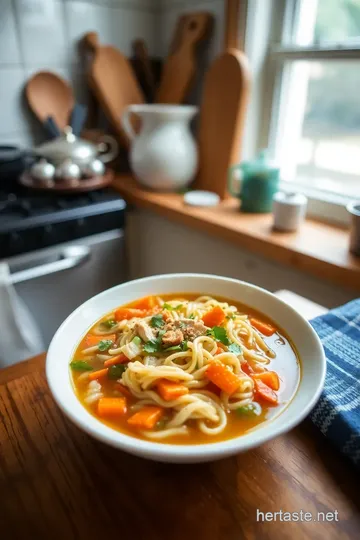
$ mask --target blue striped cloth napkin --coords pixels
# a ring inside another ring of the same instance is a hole
[[[310,417],[313,422],[328,439],[339,448],[342,453],[349,457],[356,466],[360,468],[360,298],[346,304],[310,321],[313,327],[321,339],[327,359],[327,371],[324,390]]]

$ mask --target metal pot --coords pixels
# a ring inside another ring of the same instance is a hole
[[[72,163],[77,164],[83,172],[95,159],[99,159],[104,163],[109,162],[117,156],[118,152],[118,145],[115,139],[107,135],[103,135],[99,143],[95,144],[75,136],[70,127],[66,127],[63,135],[41,145],[34,150],[35,155],[42,157],[56,166],[60,165],[65,161],[70,159]]]

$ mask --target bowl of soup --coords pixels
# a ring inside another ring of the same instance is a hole
[[[68,418],[91,436],[118,449],[149,459],[170,462],[197,462],[214,460],[251,449],[291,429],[307,416],[318,399],[324,384],[326,364],[321,342],[309,323],[293,309],[269,292],[250,284],[225,277],[196,274],[169,274],[134,280],[103,292],[84,303],[65,320],[51,342],[46,361],[46,375],[54,399]]]

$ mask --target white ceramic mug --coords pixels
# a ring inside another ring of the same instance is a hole
[[[195,176],[198,164],[198,154],[196,144],[189,127],[190,121],[199,109],[194,106],[151,104],[129,105],[125,110],[122,117],[122,124],[128,136],[132,142],[130,154],[130,165],[139,182],[148,188],[159,191],[177,191],[189,185]],[[141,120],[141,126],[139,134],[135,134],[131,121],[131,113],[139,116]]]
[[[277,192],[274,196],[273,203],[274,228],[278,230],[287,231],[289,232],[297,230],[305,218],[307,203],[307,199],[303,194],[295,193]]]

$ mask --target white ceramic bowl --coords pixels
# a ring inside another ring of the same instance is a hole
[[[46,373],[48,382],[55,400],[62,410],[78,427],[97,439],[117,448],[142,457],[165,462],[200,462],[214,460],[251,449],[291,429],[307,416],[317,401],[323,388],[326,368],[325,356],[320,340],[308,322],[293,309],[270,293],[262,289],[244,282],[217,276],[197,274],[168,274],[136,280],[112,288],[90,299],[74,311],[59,328],[51,342],[46,361]],[[80,403],[74,393],[69,374],[69,363],[73,353],[81,338],[92,325],[102,316],[116,307],[147,295],[176,292],[205,293],[226,297],[245,304],[256,309],[272,318],[291,338],[300,355],[302,370],[301,380],[296,394],[286,409],[276,417],[248,433],[237,438],[203,445],[181,445],[163,444],[137,439],[118,432],[103,424],[90,414]]]

